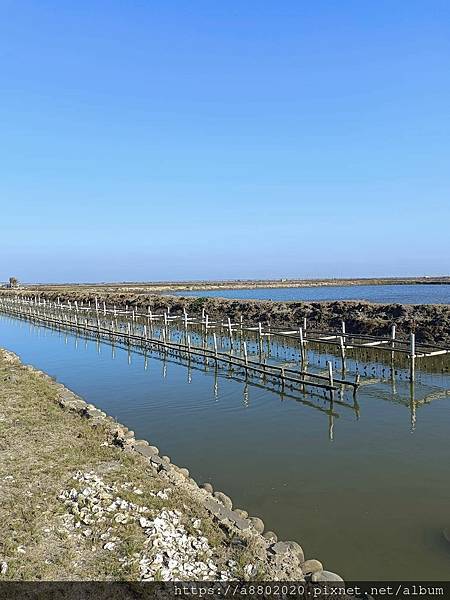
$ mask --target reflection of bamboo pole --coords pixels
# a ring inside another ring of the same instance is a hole
[[[218,398],[218,368],[217,363],[216,363],[214,375],[214,394],[215,398]]]
[[[353,408],[356,416],[356,420],[359,420],[360,414],[359,405],[357,401],[356,394],[354,394],[353,399]]]
[[[411,432],[414,432],[416,427],[417,420],[416,413],[417,403],[415,400],[415,396],[414,381],[411,381],[410,390],[410,399],[411,421]]]
[[[248,386],[248,382],[246,381],[244,385],[243,392],[243,403],[245,407],[248,407],[249,405],[249,397]]]
[[[332,441],[334,440],[334,424],[333,405],[333,401],[332,399],[330,403],[329,418],[329,431],[328,429],[329,436],[329,440]]]

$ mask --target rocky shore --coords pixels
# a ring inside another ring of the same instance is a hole
[[[154,311],[163,310],[169,307],[172,313],[181,314],[185,308],[190,314],[200,314],[203,307],[212,318],[228,316],[232,319],[238,319],[241,314],[245,322],[269,322],[275,326],[297,326],[302,323],[305,316],[308,320],[308,326],[312,329],[340,329],[342,319],[346,321],[347,331],[375,335],[389,335],[393,323],[397,326],[397,337],[407,339],[411,331],[415,331],[417,342],[432,343],[445,346],[450,345],[450,305],[433,305],[381,304],[362,301],[353,301],[281,302],[275,301],[173,296],[119,291],[107,292],[101,289],[87,291],[74,287],[66,290],[38,291],[34,289],[28,289],[18,293],[29,296],[37,295],[54,301],[58,297],[62,300],[81,301],[93,303],[95,299],[119,306],[149,307]]]
[[[147,440],[136,440],[134,433],[39,370],[23,365],[16,355],[0,349],[0,434],[2,459],[0,463],[0,521],[2,525],[0,544],[0,580],[105,580],[158,581],[211,580],[218,581],[291,580],[311,582],[340,582],[341,578],[328,570],[316,559],[306,560],[302,547],[295,541],[278,541],[275,533],[266,530],[262,520],[234,507],[230,498],[221,491],[214,491],[211,483],[198,484],[191,478],[187,469],[175,465]]]

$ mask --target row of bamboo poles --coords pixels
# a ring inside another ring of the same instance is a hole
[[[314,379],[327,379],[328,388],[333,388],[335,383],[357,387],[359,382],[335,378],[331,361],[328,362],[328,376],[311,373],[304,370],[297,371],[249,360],[246,341],[242,343],[243,358],[218,351],[215,332],[219,329],[228,333],[232,350],[233,341],[238,334],[242,338],[246,334],[256,335],[260,342],[275,337],[293,340],[299,346],[302,366],[306,361],[306,352],[307,344],[325,345],[329,347],[336,347],[341,357],[342,371],[345,375],[347,350],[354,349],[375,350],[382,353],[387,353],[393,365],[395,354],[406,356],[409,360],[409,374],[411,382],[415,380],[416,360],[449,353],[450,349],[432,344],[416,344],[415,334],[411,333],[408,341],[396,338],[396,325],[392,324],[390,337],[351,333],[346,331],[346,323],[342,321],[340,331],[310,331],[305,317],[301,326],[295,329],[275,327],[259,322],[255,324],[244,323],[242,315],[236,324],[228,317],[213,321],[203,308],[200,318],[189,316],[185,308],[182,315],[172,315],[169,308],[162,313],[154,313],[149,306],[146,312],[140,312],[136,307],[109,305],[95,298],[93,302],[61,301],[59,296],[55,302],[36,296],[30,297],[18,296],[12,299],[4,297],[1,302],[13,302],[15,306],[37,307],[61,314],[65,311],[78,317],[84,314],[94,315],[100,326],[100,317],[113,317],[113,323],[108,330],[109,336],[118,319],[124,319],[133,323],[140,322],[144,323],[144,333],[141,337],[147,341],[151,337],[155,343],[161,343],[167,347],[170,342],[163,338],[171,324],[181,325],[186,332],[193,327],[201,327],[207,337],[208,332],[213,332],[213,349],[203,348],[193,348],[187,335],[185,344],[178,346],[186,352],[196,352],[200,350],[206,354],[211,352],[218,360],[227,362],[242,361],[245,368],[264,373],[268,369],[279,369],[279,378],[286,380],[294,374]],[[161,340],[156,340],[152,337],[154,324],[161,324]]]
[[[203,314],[201,320],[190,317],[185,313],[181,316],[171,315],[169,311],[162,314],[153,314],[150,309],[146,314],[132,310],[101,306],[97,302],[92,306],[80,305],[76,302],[61,303],[24,298],[5,298],[0,298],[0,309],[4,312],[83,333],[92,334],[136,346],[161,349],[166,352],[171,351],[188,356],[199,356],[222,365],[228,365],[242,369],[246,373],[265,378],[277,379],[282,388],[286,385],[324,389],[332,393],[340,386],[349,386],[355,393],[359,385],[359,374],[353,381],[335,376],[331,360],[327,362],[328,371],[326,375],[301,369],[296,369],[252,359],[249,355],[245,333],[255,329],[242,323],[232,323],[230,319],[220,323],[209,320],[208,315]],[[201,325],[206,333],[212,330],[212,340],[211,347],[207,334],[203,346],[196,346],[192,343],[189,327]],[[231,352],[223,352],[218,349],[216,330],[219,326],[226,328],[230,334]],[[183,323],[185,330],[185,342],[174,342],[168,334],[169,324],[174,322]],[[240,355],[233,354],[234,341],[239,333],[240,339]],[[261,341],[267,334],[259,324],[257,332]],[[142,329],[138,333],[132,325],[139,320],[143,322]],[[302,345],[301,349],[303,357],[306,345]],[[157,331],[155,326],[158,322],[162,325]],[[118,321],[123,317],[125,322]]]

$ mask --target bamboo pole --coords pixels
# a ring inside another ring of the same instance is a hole
[[[339,339],[340,345],[341,361],[342,373],[345,373],[346,369],[346,363],[345,346],[344,337],[340,335]]]
[[[328,376],[329,384],[330,386],[334,386],[333,372],[333,368],[332,361],[327,361],[328,371]]]
[[[410,380],[413,382],[415,379],[415,364],[416,354],[415,333],[411,333],[410,340]]]
[[[247,344],[244,340],[243,345],[243,350],[245,363],[246,369],[247,371],[248,363],[248,355],[247,348]]]
[[[227,319],[227,321],[228,329],[230,341],[230,347],[233,348],[233,333],[232,329],[231,320],[229,316]]]

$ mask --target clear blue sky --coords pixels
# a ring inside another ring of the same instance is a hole
[[[359,276],[449,273],[450,248],[450,4],[447,0],[351,1],[136,1],[0,0],[0,281],[12,274],[25,281],[92,281],[219,278]]]

